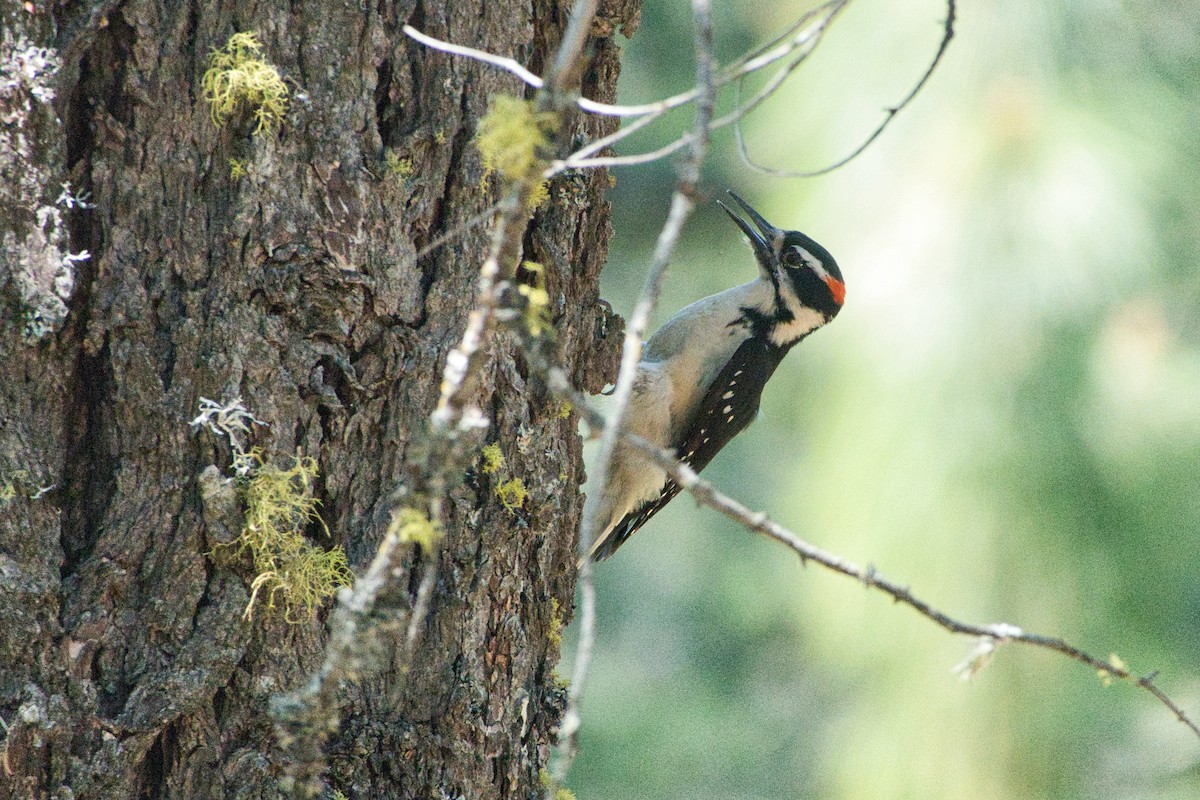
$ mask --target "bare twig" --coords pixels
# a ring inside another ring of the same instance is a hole
[[[496,306],[500,299],[499,280],[502,265],[514,264],[519,251],[521,238],[528,221],[526,209],[531,188],[528,182],[516,181],[510,187],[500,205],[500,215],[495,227],[489,252],[481,268],[478,280],[476,304],[470,313],[460,344],[448,353],[443,373],[439,401],[431,419],[433,431],[444,431],[454,424],[463,429],[487,424],[476,414],[464,414],[469,387],[467,377],[477,372],[477,355],[484,340],[492,329]]]
[[[779,72],[762,92],[744,108],[710,122],[709,131],[733,124],[756,107],[790,75],[814,47],[834,17],[845,8],[850,0],[830,0],[805,13],[782,33],[766,44],[754,49],[712,76],[709,94],[789,56],[803,48],[801,57],[796,58]],[[592,113],[638,118],[617,131],[588,144],[565,158],[551,163],[543,177],[550,178],[568,169],[639,164],[660,159],[692,145],[695,138],[695,129],[660,149],[648,153],[622,157],[590,158],[596,153],[615,144],[654,122],[670,111],[701,99],[706,90],[697,87],[657,102],[637,105],[611,105],[580,98],[575,101],[581,109]],[[531,86],[542,87],[544,80],[512,59],[472,48],[443,41],[406,26],[405,33],[432,48],[497,66],[512,73]]]
[[[493,65],[512,73],[529,86],[540,89],[545,83],[541,77],[531,72],[514,59],[501,56],[473,48],[444,41],[428,35],[406,24],[402,29],[408,36],[430,48],[456,55],[469,58]],[[658,104],[652,104],[644,106],[627,106],[607,104],[579,97],[574,100],[579,108],[587,112],[610,116],[637,116],[654,111]]]
[[[908,606],[951,633],[988,638],[1000,643],[1013,641],[1057,652],[1107,675],[1135,683],[1153,695],[1199,737],[1200,726],[1185,713],[1180,706],[1153,683],[1153,675],[1137,677],[1123,665],[1099,658],[1061,639],[1024,631],[1018,627],[1003,623],[984,625],[962,622],[917,597],[906,587],[881,575],[871,566],[865,568],[809,543],[760,512],[755,512],[718,491],[672,455],[644,441],[633,443],[649,455],[683,488],[691,493],[700,504],[714,508],[745,527],[783,544],[797,554],[804,563],[811,561],[861,582],[868,588],[882,592],[901,604]]]
[[[579,620],[579,631],[567,703],[557,732],[556,757],[552,766],[552,779],[545,792],[546,800],[555,800],[558,794],[558,786],[565,781],[577,750],[577,735],[582,722],[580,712],[583,686],[586,682],[595,640],[595,617],[596,595],[590,559],[585,558],[580,562],[576,583],[580,593]]]
[[[964,622],[920,599],[907,587],[882,575],[872,566],[864,567],[814,545],[770,519],[765,513],[754,511],[716,489],[670,451],[625,431],[621,436],[623,441],[642,452],[674,481],[693,496],[699,504],[713,508],[749,530],[759,533],[789,548],[806,564],[811,562],[857,581],[868,589],[881,592],[897,603],[907,606],[951,633],[982,638],[989,642],[988,651],[1004,643],[1013,642],[1058,653],[1095,670],[1102,675],[1129,682],[1145,690],[1163,705],[1196,736],[1200,738],[1200,724],[1155,683],[1157,671],[1139,677],[1117,660],[1102,659],[1060,638],[1029,632],[1008,623],[979,624]],[[530,360],[546,377],[547,385],[556,396],[571,403],[587,425],[595,431],[604,430],[608,423],[604,416],[587,404],[587,399],[571,386],[563,370],[535,357]],[[969,663],[960,667],[960,671],[973,671]]]
[[[405,664],[410,664],[414,649],[420,635],[420,627],[427,613],[437,575],[437,563],[432,560],[427,564],[416,594],[406,629],[403,652]]]
[[[811,42],[828,24],[831,19],[850,0],[832,0],[807,12],[772,41],[746,54],[717,73],[713,80],[714,89],[719,89],[747,75],[764,68]],[[587,159],[603,149],[610,147],[659,119],[668,112],[698,99],[702,90],[695,88],[655,103],[626,107],[644,115],[607,136],[585,145],[564,159],[553,163],[546,177],[550,177],[567,169],[592,165]],[[669,145],[669,149],[655,156],[660,157],[674,153],[691,142],[690,137],[684,137]],[[815,19],[817,23],[809,27],[809,23]]]
[[[712,37],[708,0],[692,0],[696,26],[697,85],[702,88],[688,154],[680,164],[677,185],[672,197],[668,218],[658,237],[651,266],[641,295],[627,324],[620,370],[614,391],[608,426],[602,440],[594,477],[596,488],[590,493],[584,514],[580,545],[580,556],[586,556],[594,539],[596,501],[606,482],[618,434],[622,430],[625,413],[630,399],[649,318],[655,308],[665,275],[683,226],[694,207],[694,196],[708,142],[708,135],[714,104]]]
[[[733,125],[742,158],[754,168],[785,176],[813,176],[827,173],[850,162],[878,138],[898,113],[909,104],[923,88],[942,59],[953,37],[956,14],[955,0],[948,0],[944,34],[938,49],[922,77],[898,106],[887,109],[885,119],[851,154],[819,170],[807,172],[791,172],[768,169],[751,161],[739,123],[776,92],[813,51],[837,16],[847,7],[849,0],[830,0],[805,13],[776,38],[746,54],[712,76],[706,89],[699,86],[654,103],[635,105],[603,104],[581,98],[560,98],[561,103],[574,102],[584,110],[594,113],[637,118],[615,132],[584,145],[571,154],[548,165],[543,174],[543,178],[551,178],[567,170],[640,165],[664,158],[695,145],[699,136]],[[710,97],[719,89],[736,82],[738,86],[738,99],[733,111],[713,120],[711,113],[704,133],[695,128],[653,151],[624,155],[596,155],[659,120],[670,111],[699,100],[706,91]],[[545,87],[545,81],[512,59],[473,48],[442,41],[406,25],[405,33],[432,48],[487,63],[509,71],[531,86]],[[746,77],[783,60],[787,60],[747,102],[741,102],[741,87]]]
[[[547,99],[557,107],[553,110],[562,112],[569,101],[566,95],[566,90],[578,87],[578,71],[581,64],[581,56],[586,40],[599,6],[599,0],[581,0],[572,7],[568,23],[546,79]]]
[[[733,111],[710,121],[704,134],[735,124],[754,110],[777,90],[783,83],[811,54],[834,19],[846,6],[848,0],[818,7],[801,21],[817,20],[787,41],[758,57],[749,60],[741,67],[726,75],[735,74],[740,78],[761,69],[787,56],[792,56],[747,103],[738,105]],[[583,148],[552,167],[562,169],[631,166],[653,162],[694,144],[698,134],[695,129],[653,151],[625,156],[587,157],[598,150],[598,142]],[[628,126],[607,138],[609,146],[652,120],[649,116]],[[820,16],[815,12],[824,10]]]
[[[786,56],[802,43],[805,36],[789,41],[798,30],[812,19],[822,13],[834,14],[847,4],[850,0],[829,0],[804,14],[774,39],[737,59],[713,78],[713,87],[721,88]],[[490,64],[510,72],[531,87],[543,88],[544,80],[513,59],[485,51],[437,39],[406,24],[403,29],[406,34],[430,48]],[[652,121],[666,112],[695,101],[701,97],[701,88],[694,88],[656,102],[634,105],[606,104],[580,97],[574,100],[581,110],[606,116],[629,117],[652,116]]]
[[[936,52],[923,74],[904,99],[896,105],[885,109],[885,117],[872,132],[849,154],[834,162],[817,170],[805,171],[791,171],[767,167],[753,161],[749,153],[740,125],[735,126],[735,135],[742,161],[748,166],[760,172],[778,177],[808,178],[820,176],[841,168],[860,155],[882,134],[899,112],[909,105],[924,87],[941,61],[954,35],[954,25],[956,18],[956,0],[947,0],[947,15],[944,22],[943,35]]]
[[[468,375],[475,373],[474,362],[481,345],[494,324],[495,310],[500,298],[498,281],[502,269],[514,264],[518,258],[522,235],[529,220],[528,199],[533,187],[533,180],[514,180],[500,206],[500,213],[489,254],[481,268],[476,305],[470,315],[460,344],[449,353],[443,375],[440,399],[431,420],[434,430],[444,429],[455,420],[474,427],[479,421],[463,415],[463,404]],[[539,110],[560,113],[565,109],[568,85],[573,85],[586,36],[598,5],[598,0],[585,0],[574,7],[548,77],[538,98]]]
[[[712,31],[709,0],[692,0],[695,29],[696,78],[699,95],[691,148],[679,166],[679,176],[667,220],[658,238],[653,259],[642,294],[627,325],[620,370],[614,392],[613,404],[592,479],[594,486],[589,492],[580,527],[579,552],[581,558],[578,580],[581,587],[580,632],[568,702],[559,733],[559,756],[554,773],[555,784],[564,780],[574,755],[576,737],[580,723],[579,709],[586,681],[595,634],[595,594],[591,576],[590,547],[596,536],[598,503],[607,483],[618,434],[622,429],[640,359],[642,343],[650,316],[656,304],[667,269],[683,226],[694,207],[694,197],[708,143],[708,133],[715,101]]]
[[[466,434],[488,425],[481,412],[468,404],[474,381],[482,367],[481,349],[494,330],[503,289],[501,277],[511,272],[519,258],[522,239],[530,217],[529,197],[542,168],[513,179],[498,207],[499,213],[488,253],[480,269],[475,302],[459,344],[447,355],[437,406],[430,418],[429,455],[421,466],[416,495],[427,499],[429,520],[441,518],[441,500],[453,476],[463,472]],[[351,588],[341,592],[331,622],[331,633],[322,666],[300,692],[275,697],[274,708],[280,741],[291,756],[286,783],[301,792],[311,792],[319,782],[322,742],[338,721],[334,695],[341,680],[359,673],[362,668],[361,637],[377,625],[372,616],[381,592],[402,573],[401,561],[412,551],[395,530],[389,528],[366,571]],[[550,72],[537,99],[539,111],[562,112],[568,103],[568,91],[577,82],[582,49],[599,0],[580,0],[573,9]],[[401,675],[412,656],[432,601],[438,555],[436,550],[424,554],[427,561],[420,585],[410,606],[401,648]]]
[[[532,87],[541,89],[544,82],[540,77],[528,70],[514,59],[497,55],[484,51],[444,41],[425,34],[407,23],[402,29],[405,34],[429,48],[469,58],[493,65],[510,72]]]
[[[502,205],[498,202],[479,213],[450,228],[445,230],[419,250],[414,257],[414,261],[419,260],[448,242],[476,227],[483,224],[493,217]]]
[[[833,21],[848,6],[849,0],[830,0],[807,12],[773,40],[751,51],[712,76],[709,92],[737,82],[738,99],[733,111],[710,121],[706,133],[733,125],[741,157],[747,165],[757,170],[782,177],[815,177],[840,168],[859,156],[882,134],[899,112],[909,105],[924,87],[943,58],[953,37],[956,14],[956,0],[947,0],[947,15],[939,47],[920,79],[900,103],[885,110],[885,118],[850,154],[829,165],[813,171],[792,171],[773,169],[757,163],[751,158],[739,123],[776,92],[783,82],[807,59]],[[543,178],[551,178],[567,170],[640,165],[662,159],[693,145],[698,134],[694,129],[652,151],[627,155],[596,155],[662,118],[668,112],[701,99],[702,89],[698,86],[657,102],[637,105],[604,104],[582,98],[572,99],[583,110],[593,113],[637,118],[615,132],[587,144],[564,158],[554,161],[546,168]],[[429,47],[497,66],[510,72],[531,86],[544,87],[544,80],[512,59],[472,48],[443,41],[406,26],[405,33]],[[745,78],[783,59],[789,59],[748,102],[741,102],[741,88]]]

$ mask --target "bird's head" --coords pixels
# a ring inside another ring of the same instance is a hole
[[[845,287],[840,269],[832,255],[823,247],[801,232],[781,230],[770,224],[744,200],[730,190],[729,195],[753,222],[753,226],[723,203],[718,202],[748,238],[764,277],[774,285],[784,307],[781,311],[789,310],[793,297],[800,305],[823,314],[827,322],[841,310],[845,296]]]

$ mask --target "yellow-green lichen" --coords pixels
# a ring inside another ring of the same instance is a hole
[[[548,638],[551,645],[556,651],[561,650],[562,642],[562,633],[564,626],[560,605],[556,598],[550,598],[551,610],[551,628]]]
[[[519,284],[517,290],[527,302],[523,315],[524,324],[529,333],[536,338],[548,334],[553,335],[554,331],[550,314],[550,298],[545,286],[545,270],[542,264],[526,260],[522,265],[522,269],[533,276],[533,284]]]
[[[236,180],[247,175],[248,174],[246,165],[244,161],[233,158],[227,159],[230,167],[230,175],[231,179]]]
[[[284,119],[288,103],[288,90],[277,68],[261,57],[262,46],[254,32],[235,33],[223,48],[213,50],[209,59],[209,67],[202,77],[201,86],[204,98],[210,105],[210,112],[214,124],[221,128],[233,115],[246,111],[251,111],[257,123],[255,133],[272,132]]]
[[[239,488],[245,504],[245,523],[241,536],[229,545],[240,553],[250,553],[256,574],[251,586],[251,594],[244,617],[250,619],[255,606],[261,599],[268,610],[281,609],[287,622],[296,623],[313,618],[319,606],[341,586],[348,585],[352,578],[344,552],[340,547],[324,550],[311,544],[302,532],[314,520],[328,534],[327,528],[317,512],[319,502],[313,495],[313,482],[318,474],[315,459],[297,456],[292,467],[286,470],[264,462],[258,450],[250,450],[245,457],[254,465],[245,474]]]
[[[576,795],[570,789],[564,788],[559,788],[556,793],[555,800],[576,800]]]
[[[485,178],[494,171],[509,181],[519,180],[540,181],[546,150],[549,144],[549,137],[557,125],[557,117],[552,112],[536,112],[531,102],[500,94],[492,98],[487,114],[480,122],[475,141],[483,159]]]
[[[529,196],[527,202],[527,207],[531,210],[540,208],[549,198],[549,182],[543,179],[531,187]]]
[[[498,473],[506,467],[506,461],[504,456],[498,443],[493,443],[482,448],[481,453],[481,471],[485,474],[494,474]]]
[[[513,478],[496,486],[494,493],[506,510],[515,514],[517,510],[523,506],[530,496],[521,478]]]
[[[397,536],[401,543],[419,546],[427,552],[431,552],[441,538],[443,532],[439,523],[431,518],[425,513],[413,508],[403,507],[395,509],[392,513],[392,518],[387,534]]]
[[[507,511],[514,514],[522,507],[530,496],[522,480],[511,476],[507,468],[507,462],[498,442],[483,447],[480,454],[480,473],[493,476],[494,485],[493,492]]]
[[[414,163],[412,157],[408,156],[401,156],[400,153],[394,150],[388,150],[385,155],[385,165],[388,174],[402,181],[411,177],[414,173]]]
[[[556,415],[558,419],[563,420],[568,419],[573,409],[573,405],[569,402],[565,401],[561,403]]]
[[[15,499],[21,492],[21,486],[29,484],[31,475],[28,470],[20,469],[0,477],[0,505],[4,505]]]

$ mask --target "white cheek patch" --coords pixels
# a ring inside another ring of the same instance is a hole
[[[770,336],[772,344],[781,346],[792,343],[819,327],[825,323],[824,315],[814,309],[804,306],[785,280],[781,281],[779,294],[785,306],[792,316],[791,320],[785,323],[776,324],[771,331]]]
[[[824,316],[813,309],[802,308],[792,321],[785,323],[777,324],[771,332],[770,337],[773,344],[777,346],[783,346],[794,342],[821,326],[825,321]]]

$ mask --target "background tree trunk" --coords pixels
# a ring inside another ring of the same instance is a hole
[[[253,568],[210,557],[223,535],[205,514],[196,477],[210,464],[229,474],[231,452],[217,436],[188,429],[201,397],[242,400],[261,421],[251,440],[270,462],[286,467],[296,453],[318,459],[321,516],[356,568],[369,559],[383,532],[386,503],[437,397],[444,355],[461,334],[488,235],[486,224],[467,230],[420,259],[417,251],[480,214],[500,195],[495,180],[486,181],[471,137],[492,93],[521,93],[514,79],[489,67],[426,50],[401,34],[402,24],[509,56],[541,73],[566,23],[567,4],[500,1],[259,4],[135,0],[4,5],[0,99],[0,683],[0,797],[276,797],[280,763],[267,706],[272,695],[298,687],[320,661],[325,617],[295,626],[273,613],[242,621]],[[515,346],[502,334],[492,342],[477,401],[493,421],[487,434],[532,496],[512,512],[495,498],[496,475],[472,474],[451,496],[431,609],[406,681],[389,671],[344,687],[341,729],[328,744],[328,785],[355,797],[529,797],[536,791],[564,698],[554,676],[560,629],[571,609],[582,462],[575,421],[531,378]],[[618,325],[598,303],[597,281],[609,235],[606,173],[561,175],[525,237],[525,258],[543,263],[563,360],[580,388],[596,391],[615,367]],[[255,31],[293,92],[287,117],[277,132],[256,136],[246,116],[217,129],[198,88],[211,50],[239,31]],[[584,94],[611,102],[618,68],[613,29],[636,26],[636,4],[624,2],[603,13],[589,48]],[[575,118],[563,138],[603,134],[604,120]],[[54,204],[66,180],[95,208]],[[314,525],[312,542],[331,544]]]

